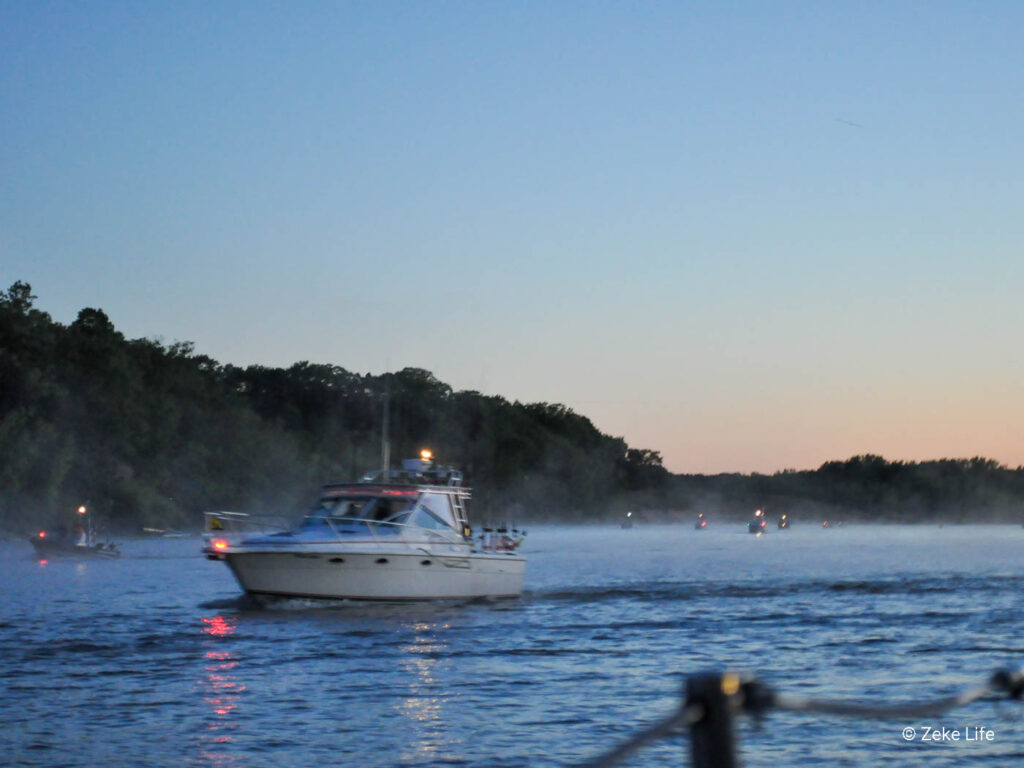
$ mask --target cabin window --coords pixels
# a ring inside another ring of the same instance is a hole
[[[412,509],[412,500],[404,498],[369,496],[346,496],[344,497],[326,497],[321,499],[302,523],[302,527],[307,529],[322,526],[345,524],[355,521],[399,523],[406,521]]]
[[[424,506],[417,505],[410,518],[411,524],[425,528],[436,530],[451,530],[450,526],[440,519]]]
[[[450,497],[445,494],[432,494],[428,493],[423,495],[419,501],[419,505],[428,510],[436,518],[444,523],[445,527],[455,529],[457,527],[454,515],[452,511]]]
[[[329,519],[336,520],[340,518],[346,518],[355,519],[361,517],[368,506],[372,501],[374,497],[326,497],[319,500],[317,504],[307,517],[307,522],[311,524],[322,523]]]
[[[412,507],[410,500],[385,497],[380,497],[373,500],[372,505],[367,506],[363,511],[364,516],[369,520],[377,522],[402,522],[407,519]]]

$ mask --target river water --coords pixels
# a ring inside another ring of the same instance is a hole
[[[950,693],[982,681],[997,667],[1024,664],[1024,620],[1021,609],[1023,528],[1007,526],[800,526],[750,537],[742,525],[632,527],[534,527],[523,546],[528,562],[523,598],[458,604],[370,605],[286,601],[259,608],[243,598],[225,565],[201,558],[198,539],[124,541],[120,561],[36,561],[27,542],[0,543],[0,763],[21,766],[233,766],[330,765],[387,766],[570,766],[593,758],[676,708],[687,674],[723,668],[746,669],[785,693],[892,703]],[[1024,758],[1024,704],[980,702],[933,721],[861,721],[773,712],[758,726],[743,720],[738,730],[745,765],[1004,765]],[[687,738],[683,734],[635,754],[630,766],[689,765]],[[960,741],[925,742],[925,727],[961,731]],[[980,727],[992,737],[966,741]]]

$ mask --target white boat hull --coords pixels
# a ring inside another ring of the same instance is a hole
[[[482,597],[515,597],[521,594],[526,560],[513,554],[472,552],[437,554],[391,551],[247,551],[243,548],[224,553],[224,558],[243,589],[252,594],[315,598],[371,600],[418,600],[463,599]]]

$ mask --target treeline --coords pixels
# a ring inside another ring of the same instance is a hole
[[[125,339],[101,309],[84,308],[67,327],[37,308],[29,284],[17,282],[0,295],[0,529],[18,532],[86,502],[113,527],[128,531],[140,527],[195,528],[203,510],[227,509],[280,514],[302,508],[322,482],[354,479],[381,463],[382,412],[387,402],[392,456],[397,460],[430,446],[441,462],[461,468],[474,486],[476,520],[489,516],[570,520],[602,515],[617,506],[663,504],[668,476],[656,451],[632,449],[621,439],[601,434],[588,419],[561,405],[520,403],[469,391],[455,391],[425,370],[411,368],[377,376],[356,374],[337,366],[300,362],[286,369],[222,364],[196,352],[190,343],[163,344],[151,339]]]
[[[731,517],[748,517],[755,508],[764,508],[771,514],[787,513],[795,518],[900,522],[1024,522],[1024,468],[1011,469],[987,458],[947,459],[919,462],[888,461],[878,455],[862,455],[843,461],[829,461],[816,470],[801,471],[789,470],[769,475],[748,475],[726,474],[712,476],[686,475],[673,478],[671,497],[685,500],[693,511],[711,511]]]
[[[922,521],[1021,520],[1024,516],[1024,468],[1011,469],[983,458],[904,462],[868,455],[827,463],[815,470],[745,475],[669,475],[656,451],[630,448],[622,439],[601,434],[588,419],[561,405],[519,403],[470,391],[454,391],[427,371],[413,368],[376,376],[354,373],[337,366],[299,362],[286,369],[222,364],[195,351],[191,344],[124,338],[101,309],[83,309],[67,327],[37,308],[29,285],[19,281],[0,294],[0,530],[19,533],[86,502],[115,528],[196,528],[202,510],[223,509],[280,514],[303,509],[322,482],[353,479],[380,465],[382,415],[387,402],[392,457],[397,461],[430,446],[442,462],[461,468],[475,489],[474,517],[478,521],[503,519],[576,521],[606,519],[632,508],[648,519],[676,519],[699,512],[743,518],[756,508],[810,518]]]

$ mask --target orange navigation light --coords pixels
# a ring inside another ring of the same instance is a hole
[[[225,550],[228,546],[228,542],[223,539],[216,539],[212,541],[212,547],[216,550],[220,551]]]
[[[77,510],[78,514],[82,515],[86,514],[86,506],[84,505],[80,505]]]
[[[423,449],[420,453],[421,459],[428,461],[432,459],[433,457],[432,451],[429,449]]]

